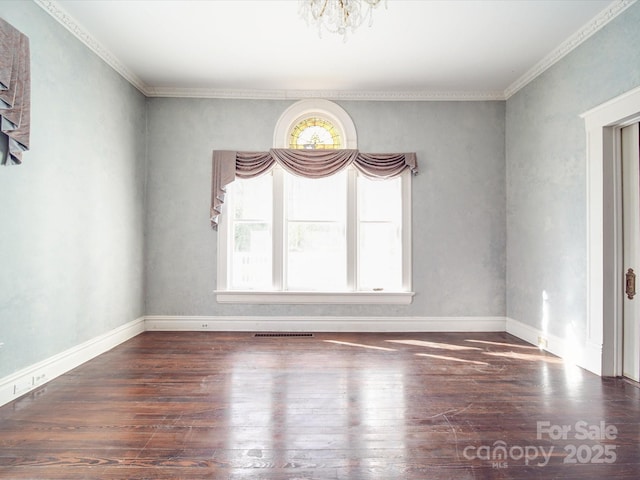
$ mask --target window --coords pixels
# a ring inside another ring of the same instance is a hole
[[[410,200],[411,173],[407,170],[399,176],[384,180],[368,178],[352,165],[328,177],[314,179],[297,176],[277,165],[267,173],[251,179],[237,179],[227,186],[227,193],[219,229],[218,280],[217,298],[221,302],[271,303],[410,303],[412,297],[411,286]],[[349,141],[338,117],[317,110],[291,118],[287,136],[283,136],[289,148],[341,148]]]
[[[332,149],[341,148],[341,143],[340,136],[335,126],[329,121],[325,119],[316,117],[311,117],[301,121],[291,130],[289,148],[300,149],[298,148],[313,149]]]

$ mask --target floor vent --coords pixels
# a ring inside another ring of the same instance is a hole
[[[253,337],[314,337],[313,333],[290,332],[275,332],[271,333],[255,333]]]

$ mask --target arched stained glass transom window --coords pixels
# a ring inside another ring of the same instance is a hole
[[[296,149],[337,149],[342,148],[342,143],[340,135],[337,129],[329,120],[318,117],[311,117],[302,120],[293,127],[290,134],[289,148]]]
[[[353,121],[346,111],[336,104],[330,101],[321,99],[309,99],[299,101],[288,107],[278,120],[274,133],[273,148],[284,148],[301,149],[305,148],[338,149],[357,149],[357,135]]]

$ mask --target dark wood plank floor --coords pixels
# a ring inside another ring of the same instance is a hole
[[[46,385],[39,390],[0,409],[0,478],[67,479],[318,479],[413,479],[554,478],[569,479],[640,478],[640,389],[620,379],[601,379],[503,333],[343,334],[316,333],[312,338],[254,338],[251,333],[157,333],[146,332]]]

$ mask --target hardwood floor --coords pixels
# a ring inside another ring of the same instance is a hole
[[[0,409],[0,478],[65,479],[318,479],[531,479],[640,478],[640,389],[624,380],[603,379],[563,362],[505,333],[339,334],[317,333],[312,337],[253,337],[252,333],[147,332]]]

